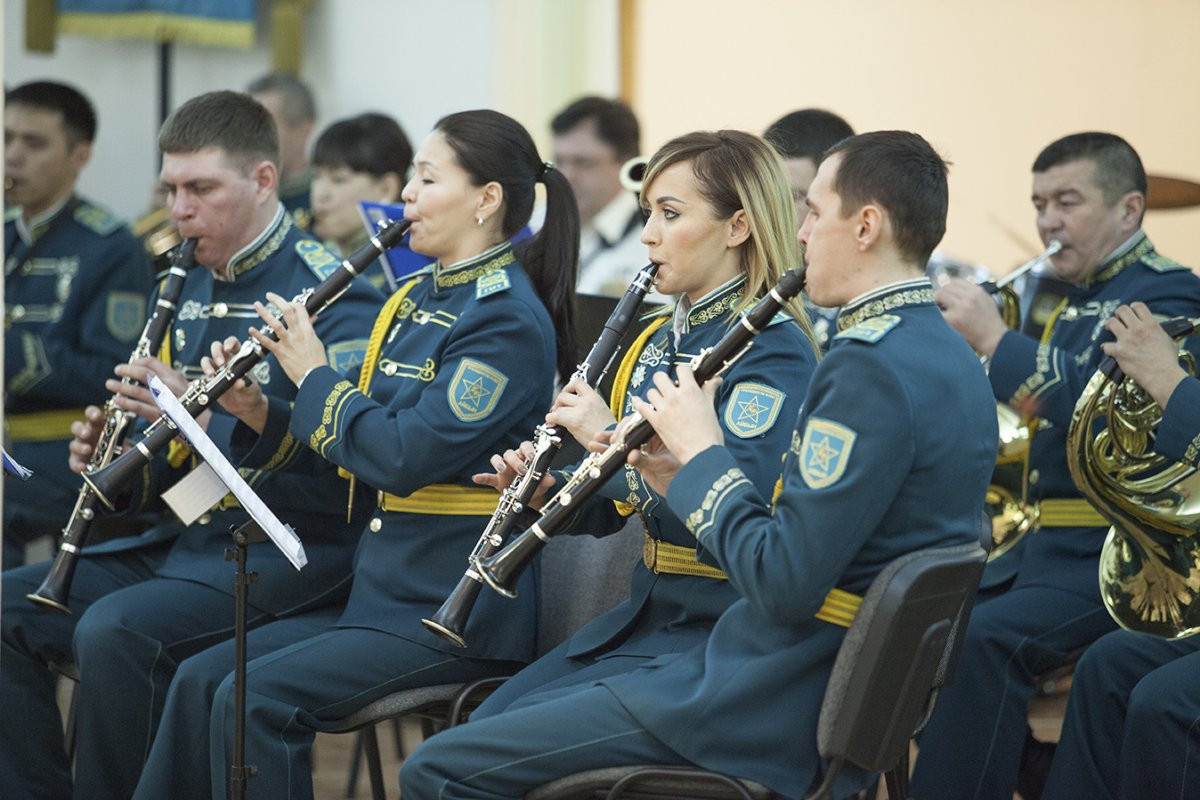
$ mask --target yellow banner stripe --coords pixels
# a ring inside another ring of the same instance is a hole
[[[495,511],[500,497],[494,490],[487,488],[476,488],[447,484],[434,484],[420,489],[406,497],[402,497],[384,492],[379,492],[378,499],[380,509],[391,512],[398,511],[417,514],[467,516],[489,516]]]
[[[58,15],[58,30],[60,34],[71,34],[99,38],[131,38],[158,41],[172,41],[211,46],[249,49],[254,46],[255,28],[253,21],[223,20],[155,12],[105,13],[69,12]]]

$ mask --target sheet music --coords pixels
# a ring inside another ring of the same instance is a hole
[[[300,539],[291,527],[282,523],[244,480],[173,394],[157,376],[152,375],[149,385],[157,404],[185,438],[235,496],[243,507],[298,570],[308,562]]]

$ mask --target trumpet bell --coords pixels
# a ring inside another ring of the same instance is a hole
[[[131,226],[132,231],[142,242],[152,262],[155,273],[160,272],[169,266],[170,260],[169,255],[172,250],[182,243],[182,238],[175,226],[168,209],[163,206],[152,210],[134,222]]]
[[[625,162],[621,167],[620,180],[623,188],[640,196],[643,186],[643,180],[649,159],[644,156],[637,156]]]

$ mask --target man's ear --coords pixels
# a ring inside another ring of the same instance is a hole
[[[389,171],[380,178],[382,197],[380,198],[382,202],[395,202],[400,199],[400,195],[404,185],[402,177],[397,172]]]
[[[92,153],[92,142],[82,140],[75,143],[70,149],[68,153],[68,160],[76,175],[80,173],[89,161]]]
[[[855,231],[855,236],[860,251],[869,250],[877,244],[883,233],[883,229],[887,219],[886,212],[880,207],[872,203],[868,203],[858,210]]]
[[[278,174],[276,165],[270,161],[264,160],[258,163],[252,170],[251,177],[256,186],[257,194],[262,195],[273,193],[277,188]]]
[[[1141,220],[1146,208],[1146,198],[1142,192],[1132,191],[1125,194],[1119,201],[1122,208],[1122,221],[1131,231],[1140,226]]]

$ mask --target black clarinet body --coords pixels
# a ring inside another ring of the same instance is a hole
[[[423,624],[435,634],[460,647],[467,646],[463,634],[467,621],[479,595],[483,582],[477,568],[478,561],[490,557],[501,550],[515,527],[519,515],[525,508],[562,445],[561,435],[553,426],[539,425],[533,434],[534,455],[518,480],[504,490],[497,507],[475,547],[468,557],[468,567],[458,584],[433,617],[421,620]],[[621,341],[632,323],[645,296],[653,285],[658,265],[652,262],[640,270],[627,288],[606,322],[600,335],[572,376],[593,388],[599,385],[614,360]]]
[[[411,225],[408,221],[387,222],[371,239],[342,262],[338,269],[318,285],[294,297],[291,302],[303,303],[310,316],[314,317],[335,301],[349,286],[352,280],[375,261],[384,251],[398,244]],[[143,438],[103,469],[83,476],[101,501],[112,509],[119,494],[133,479],[176,435],[176,430],[164,416],[146,428]],[[187,412],[194,417],[211,407],[216,400],[263,359],[266,353],[254,339],[245,339],[235,354],[212,376],[194,381],[179,399]],[[274,339],[274,331],[267,331],[265,336]]]
[[[651,439],[655,433],[652,426],[635,411],[619,430],[623,430],[603,453],[593,453],[587,456],[565,484],[546,505],[536,523],[516,537],[496,555],[479,561],[477,569],[484,582],[505,596],[514,597],[517,580],[549,539],[558,534],[573,515],[574,511],[625,465],[628,453]],[[715,346],[700,353],[692,363],[696,383],[702,384],[725,371],[751,346],[754,337],[768,325],[785,303],[799,292],[803,285],[802,272],[789,269],[769,293],[756,304]]]
[[[30,601],[70,614],[68,600],[79,553],[85,545],[98,508],[99,499],[85,479],[70,516],[63,530],[58,551],[47,575],[37,590],[26,596]],[[196,239],[187,239],[176,251],[151,315],[130,357],[131,362],[139,358],[153,355],[159,351],[171,325],[188,272],[195,266]],[[103,468],[120,454],[134,420],[134,415],[117,407],[115,395],[104,405],[105,422],[92,457],[87,465],[85,475]]]

